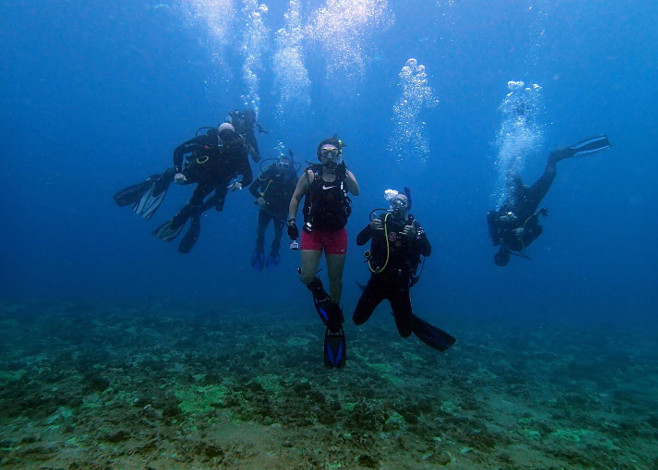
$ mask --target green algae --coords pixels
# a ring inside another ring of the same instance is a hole
[[[393,411],[389,416],[385,423],[388,428],[401,430],[406,428],[406,422],[403,416],[398,413]]]
[[[383,374],[389,373],[392,371],[392,367],[390,364],[386,363],[367,363],[367,366],[372,369]]]
[[[223,385],[207,385],[205,386],[196,386],[179,389],[174,391],[176,398],[180,400],[178,406],[184,414],[198,414],[210,412],[218,406],[225,406],[225,400],[230,391]]]
[[[582,439],[593,434],[593,432],[589,430],[585,429],[558,429],[550,434],[550,436],[559,440],[564,440],[574,442],[581,442]]]
[[[282,379],[280,375],[272,374],[265,374],[256,377],[249,382],[250,385],[255,383],[259,385],[267,392],[275,394],[279,393],[283,390]]]
[[[286,343],[288,347],[302,347],[308,345],[311,341],[311,339],[306,337],[294,337],[289,339],[288,339]]]
[[[458,411],[458,407],[453,403],[451,401],[445,400],[441,402],[440,409],[443,412],[450,414],[454,414]]]
[[[542,436],[541,432],[537,430],[533,429],[523,429],[519,431],[521,435],[531,440],[540,440]]]

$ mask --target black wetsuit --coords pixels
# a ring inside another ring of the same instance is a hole
[[[518,173],[511,176],[507,186],[508,197],[499,209],[490,211],[487,215],[487,220],[489,228],[489,234],[494,246],[501,245],[513,251],[521,251],[539,237],[542,232],[543,228],[539,223],[539,214],[546,210],[536,211],[539,205],[549,190],[556,175],[556,168],[557,158],[553,153],[548,159],[544,172],[536,182],[530,187],[524,185]]]
[[[353,315],[353,322],[358,325],[365,323],[382,300],[388,299],[392,307],[398,331],[402,337],[408,337],[412,332],[413,321],[410,294],[411,281],[416,272],[421,256],[429,256],[431,252],[431,246],[425,233],[419,223],[413,220],[413,216],[409,215],[407,220],[395,219],[392,214],[387,213],[379,217],[386,229],[373,231],[369,223],[357,236],[357,243],[360,247],[372,238],[370,253],[370,266],[372,273],[367,285],[359,300]],[[413,225],[417,232],[415,237],[411,238],[402,233],[406,225]],[[385,234],[388,234],[388,248]]]
[[[257,252],[264,252],[264,241],[266,226],[272,221],[274,228],[274,236],[271,249],[272,254],[277,255],[279,251],[283,230],[285,224],[291,198],[294,192],[297,180],[297,172],[290,166],[279,170],[276,165],[272,165],[258,178],[251,184],[249,191],[256,198],[263,197],[267,203],[259,209],[256,248]]]
[[[257,124],[254,112],[243,112],[235,110],[229,112],[229,116],[228,119],[235,129],[235,131],[243,137],[248,148],[248,154],[250,154],[254,162],[258,163],[261,159],[258,142],[255,135],[254,128]]]
[[[241,174],[242,178],[241,183],[244,187],[252,182],[253,177],[247,156],[247,149],[242,138],[238,138],[229,144],[219,144],[216,132],[210,132],[206,135],[199,136],[185,142],[176,148],[174,152],[174,167],[179,173],[184,156],[188,159],[182,172],[188,180],[185,184],[198,184],[189,202],[176,216],[177,220],[173,227],[183,223],[196,212],[206,210],[213,206],[219,211],[222,210],[231,179]],[[205,198],[215,190],[215,194],[210,199],[204,202]]]

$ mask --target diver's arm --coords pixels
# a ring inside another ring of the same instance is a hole
[[[261,197],[261,192],[265,184],[270,178],[269,173],[270,175],[269,169],[255,179],[249,188],[249,192],[256,198]]]
[[[240,167],[237,172],[242,175],[241,183],[243,187],[251,184],[253,180],[253,176],[251,168],[249,162],[247,153],[241,153],[239,163],[240,161]]]
[[[249,192],[256,198],[262,197],[261,196],[260,192],[262,185],[262,181],[260,177],[259,176],[249,187]]]
[[[298,210],[299,204],[302,198],[307,192],[310,186],[311,181],[315,178],[312,170],[306,170],[304,174],[301,175],[298,181],[293,194],[290,201],[289,208],[288,221],[296,219],[295,218]]]
[[[176,173],[180,173],[182,170],[183,161],[185,154],[189,153],[195,150],[203,148],[203,142],[201,138],[205,136],[199,136],[184,142],[177,147],[175,149],[173,153],[173,161],[174,169]]]
[[[347,170],[346,171],[345,183],[349,192],[355,196],[358,196],[360,193],[360,189],[357,181],[354,175],[351,171]]]
[[[430,243],[425,232],[423,231],[419,234],[420,252],[423,256],[428,257],[431,255],[432,248]]]

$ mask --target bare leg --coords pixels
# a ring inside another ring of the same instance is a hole
[[[330,292],[331,300],[339,304],[342,291],[342,280],[345,262],[345,254],[333,254],[326,256],[328,271]]]
[[[311,283],[315,277],[320,262],[322,251],[318,250],[301,250],[301,267],[300,278],[301,282],[307,285]]]

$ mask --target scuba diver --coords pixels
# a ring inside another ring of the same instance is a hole
[[[536,182],[530,187],[524,185],[518,172],[513,172],[508,175],[506,183],[507,189],[507,198],[499,208],[488,212],[487,219],[489,234],[494,246],[501,246],[494,256],[495,264],[502,267],[507,265],[512,255],[530,259],[523,250],[541,235],[543,228],[539,223],[539,215],[547,216],[548,212],[545,208],[537,209],[542,200],[549,190],[556,175],[556,163],[566,158],[590,155],[604,150],[610,147],[607,135],[601,134],[583,140],[567,148],[555,151],[549,155],[544,172]]]
[[[297,182],[294,193],[290,201],[287,232],[292,241],[291,249],[300,235],[295,219],[301,199],[304,198],[303,214],[304,224],[301,236],[301,268],[298,269],[301,281],[312,293],[315,307],[326,327],[324,342],[324,361],[327,368],[344,367],[346,356],[345,337],[342,325],[344,320],[342,310],[339,305],[342,288],[342,278],[347,248],[347,232],[345,227],[351,211],[351,202],[348,193],[358,196],[361,191],[353,173],[347,169],[342,157],[344,143],[335,135],[325,139],[318,145],[316,154],[321,164],[316,164],[306,168]],[[316,274],[324,250],[330,286],[330,296],[324,289],[321,281]]]
[[[217,211],[222,211],[228,190],[234,191],[241,190],[243,186],[250,184],[253,178],[247,155],[247,147],[242,136],[236,133],[232,125],[226,122],[219,125],[217,129],[209,129],[205,135],[201,135],[187,141],[177,147],[174,152],[174,181],[178,184],[185,185],[194,183],[198,184],[189,202],[175,216],[152,232],[157,239],[170,242],[180,234],[188,219],[192,219],[189,229],[179,245],[178,252],[187,253],[192,249],[200,234],[200,215],[214,206]],[[214,195],[205,201],[205,198],[214,191]],[[184,156],[187,161],[182,168]],[[241,182],[236,179],[241,175]]]
[[[370,214],[370,223],[357,235],[356,244],[361,246],[371,240],[370,249],[365,253],[371,273],[370,278],[360,297],[353,315],[353,320],[356,325],[362,325],[367,321],[382,300],[387,299],[390,303],[397,328],[400,336],[405,338],[414,333],[419,339],[435,349],[445,351],[455,343],[455,338],[413,314],[410,296],[410,288],[420,279],[420,273],[416,274],[422,259],[431,255],[431,246],[425,232],[413,215],[409,213],[412,203],[410,189],[405,187],[404,194],[390,189],[385,191],[385,196],[389,203],[389,210],[375,209]]]
[[[254,269],[262,270],[263,268],[278,265],[280,260],[280,248],[281,240],[291,197],[294,192],[297,179],[297,169],[292,160],[292,152],[289,156],[282,155],[277,159],[269,159],[261,162],[261,174],[254,181],[249,188],[249,192],[256,198],[255,203],[259,205],[256,247],[252,254],[251,264]],[[265,231],[271,220],[274,230],[274,236],[269,254],[266,259],[264,252]],[[262,172],[262,164],[270,160],[277,160],[266,169]]]
[[[261,158],[258,144],[253,127],[257,127],[259,133],[269,133],[257,121],[257,117],[255,111],[248,108],[242,111],[236,110],[230,111],[225,121],[233,125],[236,132],[242,136],[248,148],[248,153],[256,164],[261,160]]]

